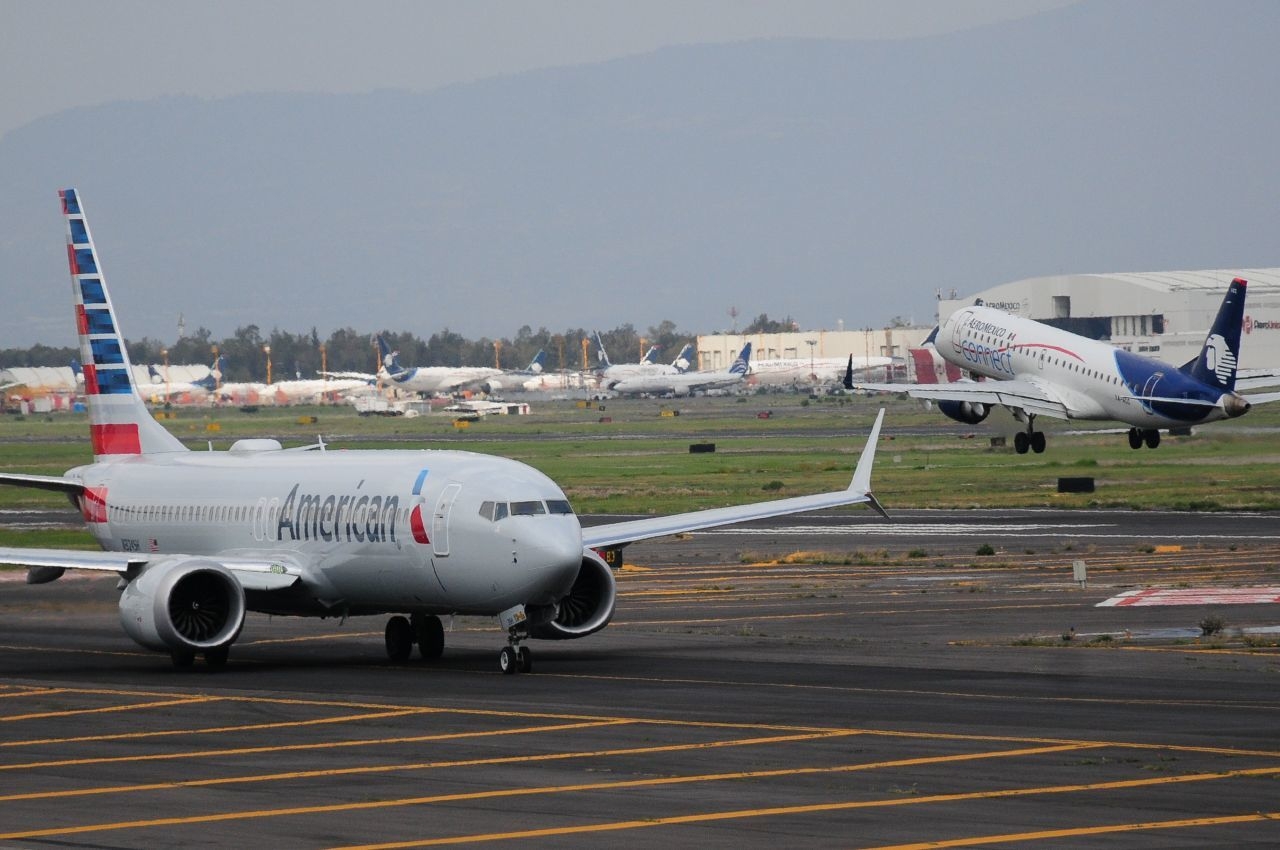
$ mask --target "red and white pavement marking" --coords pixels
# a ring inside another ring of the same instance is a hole
[[[1125,592],[1099,603],[1097,607],[1168,606],[1183,605],[1223,605],[1280,603],[1280,587],[1241,587],[1237,588],[1202,588],[1192,589],[1150,588]]]

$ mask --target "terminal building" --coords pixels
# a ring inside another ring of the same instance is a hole
[[[1197,355],[1231,280],[1237,276],[1248,281],[1239,366],[1243,369],[1280,369],[1280,268],[1060,275],[1025,279],[999,285],[966,296],[938,293],[938,322],[959,309],[979,303],[1181,366]],[[753,341],[754,358],[846,357],[850,354],[894,357],[909,365],[908,349],[920,347],[931,327],[847,331],[818,331],[744,335],[728,334],[698,336],[697,346],[701,369],[719,369],[730,363],[745,342]],[[915,380],[910,373],[893,379]]]

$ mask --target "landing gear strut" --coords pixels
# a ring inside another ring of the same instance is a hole
[[[522,604],[501,613],[498,618],[508,633],[508,645],[501,650],[499,657],[499,668],[504,674],[527,673],[532,671],[532,654],[530,649],[520,644],[529,637],[527,615]]]
[[[1128,435],[1129,444],[1132,449],[1140,449],[1144,443],[1149,448],[1155,449],[1160,443],[1161,436],[1158,429],[1139,429],[1135,427],[1129,430]]]
[[[1044,432],[1034,430],[1034,414],[1027,414],[1027,431],[1015,434],[1014,445],[1016,453],[1025,454],[1030,450],[1038,454],[1044,452],[1046,447],[1046,438]]]

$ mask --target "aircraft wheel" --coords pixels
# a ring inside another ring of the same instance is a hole
[[[1046,446],[1046,438],[1043,431],[1031,433],[1029,437],[1031,448],[1035,453],[1044,453]]]
[[[1132,449],[1138,449],[1142,447],[1143,441],[1143,432],[1136,428],[1130,428],[1128,434],[1129,444]]]
[[[229,655],[230,645],[229,644],[206,650],[203,654],[206,663],[209,669],[214,670],[222,669],[227,663]]]
[[[407,618],[397,615],[389,619],[385,631],[385,642],[386,650],[389,660],[396,663],[403,663],[408,660],[412,651],[414,639],[413,629]]]
[[[432,615],[414,615],[412,622],[415,638],[421,657],[426,660],[438,659],[442,654],[445,640],[443,627],[439,617]]]
[[[1153,449],[1159,447],[1161,436],[1159,430],[1155,429],[1149,429],[1144,432],[1144,440],[1147,447]]]
[[[518,666],[518,660],[516,650],[512,647],[508,646],[503,648],[500,653],[499,660],[499,668],[503,674],[513,674],[517,672]]]
[[[172,662],[174,667],[180,669],[186,669],[193,666],[195,659],[195,653],[187,650],[174,650],[170,653]]]
[[[1015,452],[1019,454],[1027,454],[1030,443],[1030,439],[1025,432],[1019,432],[1015,434],[1014,441]]]
[[[517,649],[517,664],[520,673],[529,673],[532,669],[532,654],[530,648],[521,646]]]

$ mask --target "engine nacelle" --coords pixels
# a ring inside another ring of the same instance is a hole
[[[986,419],[990,412],[990,406],[986,404],[977,402],[944,400],[937,403],[939,410],[945,415],[954,420],[971,425],[977,424]]]
[[[495,379],[488,379],[479,385],[479,389],[486,395],[492,395],[501,392],[504,387],[500,381]]]
[[[529,636],[544,639],[571,639],[584,637],[603,629],[610,621],[614,612],[616,597],[616,585],[611,569],[601,556],[589,549],[584,551],[580,570],[568,594],[559,601],[556,616],[549,621],[531,627]]]
[[[239,634],[244,622],[246,608],[243,589],[232,573],[218,562],[196,558],[162,560],[147,568],[124,588],[119,604],[121,623],[126,633],[139,644],[149,649],[160,651],[200,652],[230,644]]]

